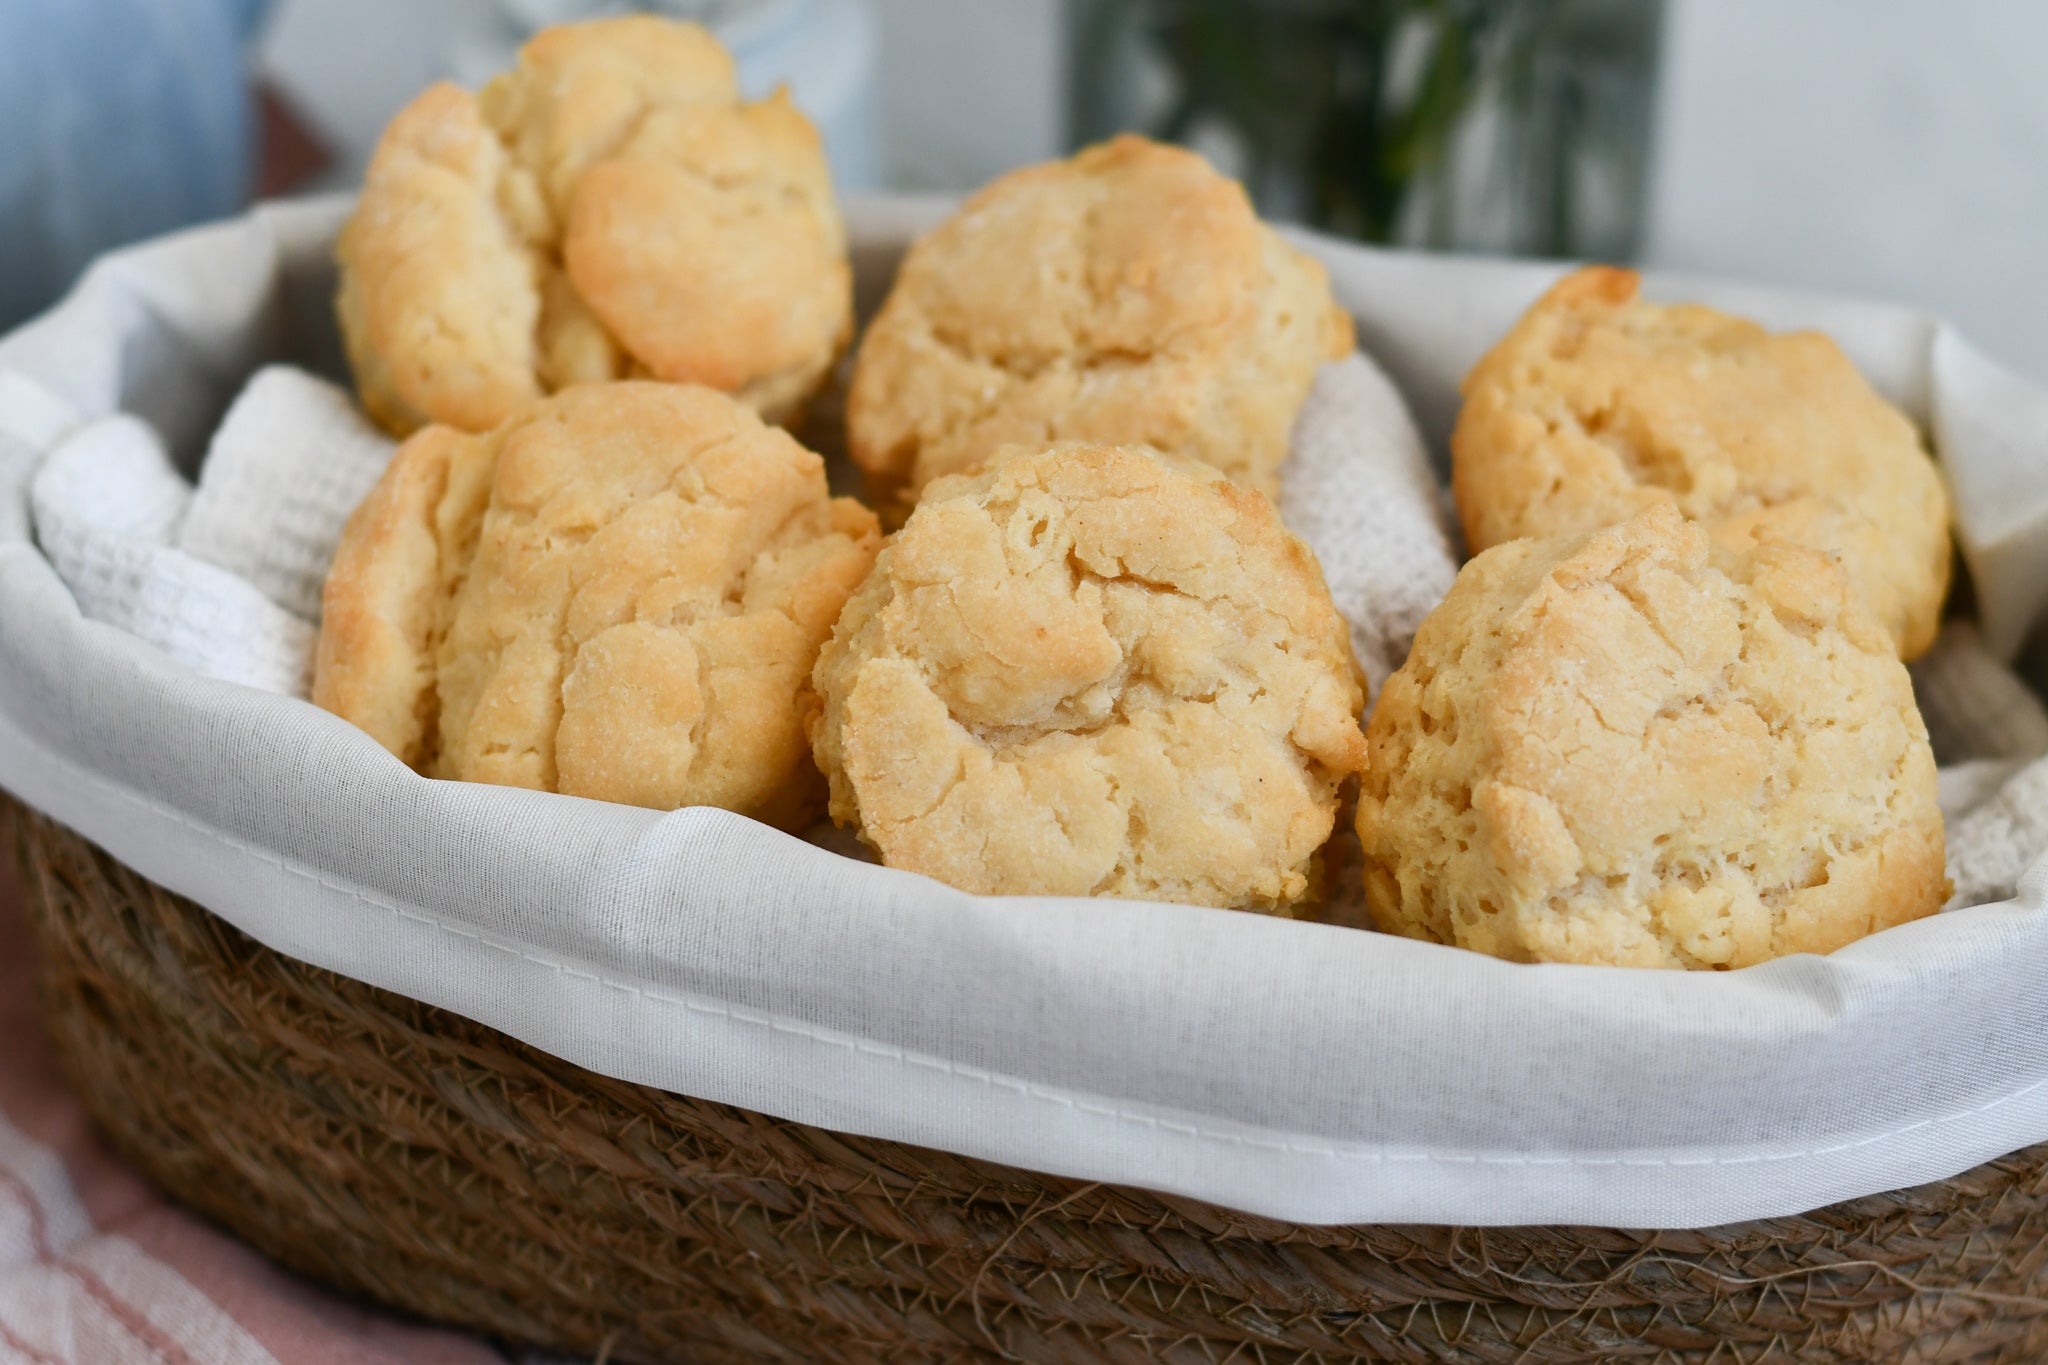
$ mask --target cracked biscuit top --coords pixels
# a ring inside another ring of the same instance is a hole
[[[533,398],[577,382],[639,377],[702,383],[731,393],[775,421],[792,414],[819,384],[851,332],[851,273],[817,130],[780,93],[756,104],[739,101],[731,57],[699,26],[634,15],[548,28],[523,47],[517,66],[474,95],[444,82],[425,91],[386,128],[339,244],[339,318],[364,405],[379,422],[401,436],[428,422],[487,431]]]
[[[1284,529],[1267,498],[1229,483],[1209,467],[1137,448],[1064,445],[1003,453],[976,472],[935,481],[846,608],[814,672],[823,705],[811,733],[837,822],[854,825],[888,865],[918,871],[974,893],[1125,896],[1280,912],[1310,893],[1312,862],[1333,828],[1340,785],[1362,764],[1361,689],[1346,635],[1311,552]]]
[[[1569,275],[1542,297],[1468,376],[1453,442],[1455,496],[1467,541],[1475,552],[1517,537],[1583,531],[1624,520],[1651,502],[1671,503],[1733,548],[1750,543],[1762,532],[1839,555],[1852,585],[1907,659],[1932,644],[1950,571],[1947,498],[1940,478],[1909,419],[1874,392],[1833,342],[1817,332],[1779,334],[1698,305],[1658,306],[1638,300],[1635,272],[1592,266]]]
[[[1371,756],[1357,807],[1369,910],[1380,929],[1518,960],[1687,968],[1736,968],[1794,952],[1827,952],[1874,931],[1936,912],[1948,894],[1934,760],[1905,668],[1828,556],[1769,537],[1741,552],[1711,547],[1706,532],[1661,503],[1624,523],[1589,534],[1514,541],[1476,556],[1420,631],[1408,660],[1385,684],[1367,731]]]
[[[1019,170],[992,182],[910,249],[886,302],[861,342],[848,400],[849,448],[883,494],[910,503],[933,478],[971,468],[999,446],[1071,440],[1144,445],[1205,462],[1246,485],[1273,495],[1293,424],[1321,362],[1343,357],[1351,348],[1351,320],[1332,301],[1324,269],[1259,222],[1241,186],[1218,174],[1194,153],[1125,135],[1063,161]]]
[[[822,460],[733,400],[708,388],[629,381],[568,388],[484,436],[431,426],[409,439],[347,527],[327,582],[313,697],[425,775],[539,789],[657,808],[715,804],[793,830],[814,820],[822,785],[809,753],[805,724],[817,704],[808,675],[841,607],[871,565],[880,541],[874,515],[849,499],[829,499]]]

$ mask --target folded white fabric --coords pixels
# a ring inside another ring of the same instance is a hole
[[[1910,666],[1916,694],[1938,761],[1944,765],[1987,759],[2030,760],[2048,755],[2048,712],[2039,696],[1988,649],[1975,623],[1955,620],[1944,627],[1933,648]]]
[[[1931,651],[1911,666],[1916,693],[1941,769],[1949,875],[1955,886],[1949,908],[1989,903],[2013,896],[2020,875],[2048,848],[2048,718],[2048,709],[2027,685],[1987,649],[1975,624],[1962,620],[1947,625]]]
[[[79,423],[78,413],[44,387],[18,374],[0,370],[0,489],[20,490],[18,494],[0,494],[0,544],[9,539],[28,539],[31,530],[30,511],[25,495],[35,468],[63,434]]]
[[[800,1120],[1086,1179],[1134,1183],[1296,1221],[1685,1227],[1774,1215],[1944,1177],[2048,1135],[2048,788],[2040,719],[2003,666],[2048,601],[2048,402],[1929,319],[1900,310],[1699,283],[1651,290],[1827,331],[1930,431],[1958,496],[1959,535],[1979,594],[1982,642],[1954,633],[1916,672],[1940,751],[1960,909],[1852,944],[1722,975],[1522,966],[1382,935],[1183,906],[1044,898],[981,898],[813,847],[720,810],[653,812],[538,793],[421,779],[353,728],[297,700],[213,681],[231,675],[290,692],[290,668],[221,654],[227,643],[307,633],[308,567],[346,494],[314,494],[289,538],[298,557],[264,562],[268,541],[192,531],[213,470],[189,493],[170,466],[197,464],[214,419],[257,365],[275,359],[333,366],[331,245],[343,205],[276,208],[113,258],[55,313],[0,343],[0,784],[283,953],[475,1018],[594,1071]],[[1314,419],[1298,430],[1287,512],[1318,552],[1355,625],[1368,672],[1384,674],[1447,573],[1442,523],[1405,510],[1435,495],[1406,424],[1358,413],[1398,411],[1389,391],[1350,391],[1338,364],[1318,389],[1314,411],[1352,413],[1323,443]],[[1463,370],[1552,278],[1552,268],[1404,255],[1305,238],[1430,441],[1441,448]],[[846,215],[863,297],[875,297],[903,245],[947,206],[889,199],[851,201]],[[254,476],[292,455],[253,440]],[[228,500],[252,527],[273,494]]]
[[[196,492],[174,468],[156,431],[133,417],[115,416],[85,424],[52,447],[30,485],[36,537],[89,617],[127,630],[204,675],[301,698],[308,692],[321,586],[343,524],[387,463],[394,445],[359,415],[345,390],[297,369],[272,365],[257,372],[230,407],[209,446]],[[16,376],[24,409],[35,388]]]
[[[346,518],[370,490],[389,460],[394,444],[362,416],[345,390],[293,367],[272,364],[257,372],[230,408],[210,443],[191,508],[175,540],[179,549],[237,575],[281,607],[317,625],[322,585]]]
[[[1448,590],[1457,570],[1435,478],[1421,436],[1392,381],[1361,354],[1323,367],[1294,431],[1279,502],[1283,520],[1316,551],[1336,606],[1350,624],[1353,647],[1372,696],[1405,658],[1417,627]]]
[[[174,542],[194,500],[191,488],[173,468],[154,430],[132,417],[116,416],[89,422],[62,439],[45,457],[30,486],[36,538],[88,617],[130,632],[201,674],[273,692],[303,696],[307,688],[316,628],[271,600],[244,578],[175,547]]]

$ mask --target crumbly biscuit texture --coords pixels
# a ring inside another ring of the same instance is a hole
[[[808,750],[807,724],[818,703],[808,675],[840,609],[871,566],[880,542],[874,515],[850,500],[829,498],[821,460],[731,398],[706,388],[631,381],[569,388],[484,436],[430,426],[409,440],[348,526],[327,584],[313,698],[426,775],[540,789],[655,808],[715,804],[793,830],[814,819],[822,787]]]
[[[1711,546],[1706,531],[1659,503],[1621,524],[1586,535],[1514,541],[1473,558],[1382,692],[1367,731],[1370,755],[1357,813],[1370,911],[1381,929],[1518,960],[1687,968],[1736,968],[1798,951],[1827,952],[1871,932],[1938,911],[1948,892],[1934,762],[1905,668],[1827,555],[1768,537],[1741,553]]]
[[[1242,188],[1184,150],[1125,135],[1064,161],[1019,170],[988,185],[909,251],[889,296],[861,343],[848,401],[850,450],[884,493],[909,503],[934,478],[969,469],[1001,446],[1070,440],[1145,445],[1203,461],[1246,485],[1274,494],[1290,431],[1320,363],[1349,353],[1352,324],[1332,299],[1324,269],[1259,222]]]
[[[755,104],[739,100],[731,57],[700,26],[632,15],[546,29],[524,47],[518,65],[475,95],[444,83],[423,92],[385,131],[337,250],[342,276],[337,308],[364,406],[399,435],[430,422],[487,431],[537,396],[571,384],[638,376],[705,384],[733,394],[774,421],[792,414],[818,386],[851,333],[851,280],[842,229],[817,131],[781,92]]]
[[[1362,764],[1361,689],[1346,637],[1312,554],[1283,528],[1268,501],[1199,464],[1133,448],[1069,445],[1000,454],[979,471],[935,481],[847,607],[815,669],[823,706],[812,735],[837,822],[854,825],[888,865],[918,871],[974,893],[1123,896],[1282,912],[1311,893],[1313,861],[1333,828],[1340,786]]]
[[[1455,494],[1467,541],[1475,552],[1516,538],[1588,530],[1623,520],[1650,503],[1670,503],[1736,549],[1768,534],[1840,556],[1853,586],[1908,659],[1932,644],[1950,571],[1947,498],[1941,479],[1910,421],[1872,389],[1832,341],[1816,332],[1778,334],[1698,305],[1660,306],[1640,301],[1635,272],[1594,266],[1569,275],[1542,298],[1468,376],[1453,445]]]

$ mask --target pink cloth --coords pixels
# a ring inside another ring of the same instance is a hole
[[[0,857],[0,1365],[393,1365],[505,1365],[505,1357],[476,1339],[407,1323],[317,1290],[284,1272],[241,1243],[165,1200],[113,1155],[62,1082],[36,1016],[27,925],[11,868]]]

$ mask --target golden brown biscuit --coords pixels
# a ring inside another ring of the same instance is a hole
[[[1873,931],[1936,912],[1948,894],[1934,761],[1904,666],[1827,555],[1769,538],[1741,553],[1717,547],[1667,504],[1653,504],[1627,522],[1589,534],[1514,541],[1473,558],[1382,692],[1367,731],[1371,757],[1357,808],[1369,909],[1381,929],[1517,960],[1730,969],[1797,952],[1827,952]]]
[[[739,403],[708,388],[632,381],[568,388],[484,436],[429,426],[405,443],[346,529],[326,585],[313,698],[426,775],[548,790],[663,809],[714,804],[790,829],[814,819],[821,787],[805,734],[817,701],[809,676],[823,640],[880,547],[874,515],[849,499],[828,498],[822,461]]]
[[[838,823],[855,825],[888,865],[917,871],[979,894],[1120,895],[1279,912],[1308,895],[1312,861],[1332,830],[1340,786],[1362,763],[1361,690],[1346,635],[1311,552],[1283,528],[1270,502],[1202,465],[1137,448],[1066,445],[1002,454],[975,473],[935,481],[844,612],[814,672],[824,706],[811,731]]]
[[[1908,419],[1873,391],[1832,341],[1817,332],[1778,334],[1698,305],[1658,306],[1640,301],[1633,271],[1593,266],[1570,275],[1550,290],[1469,374],[1453,441],[1455,493],[1468,544],[1475,552],[1522,536],[1584,531],[1621,521],[1653,502],[1672,503],[1731,547],[1741,547],[1763,532],[1840,555],[1851,582],[1907,659],[1932,644],[1950,569],[1947,498],[1940,478]]]
[[[851,281],[843,234],[817,132],[781,92],[758,104],[739,101],[731,58],[700,26],[635,15],[548,28],[522,48],[518,65],[475,96],[447,83],[429,88],[386,129],[339,244],[339,317],[365,408],[399,435],[432,421],[481,432],[508,418],[523,402],[572,383],[640,376],[707,384],[733,394],[775,421],[793,414],[817,387],[851,333]]]
[[[888,298],[861,343],[848,400],[850,450],[883,494],[911,502],[933,478],[970,468],[1000,446],[1068,440],[1146,445],[1206,462],[1240,482],[1273,495],[1291,427],[1321,363],[1350,352],[1351,320],[1333,303],[1324,269],[1259,222],[1242,188],[1190,152],[1125,135],[1063,161],[1020,170],[992,182],[910,249]]]

